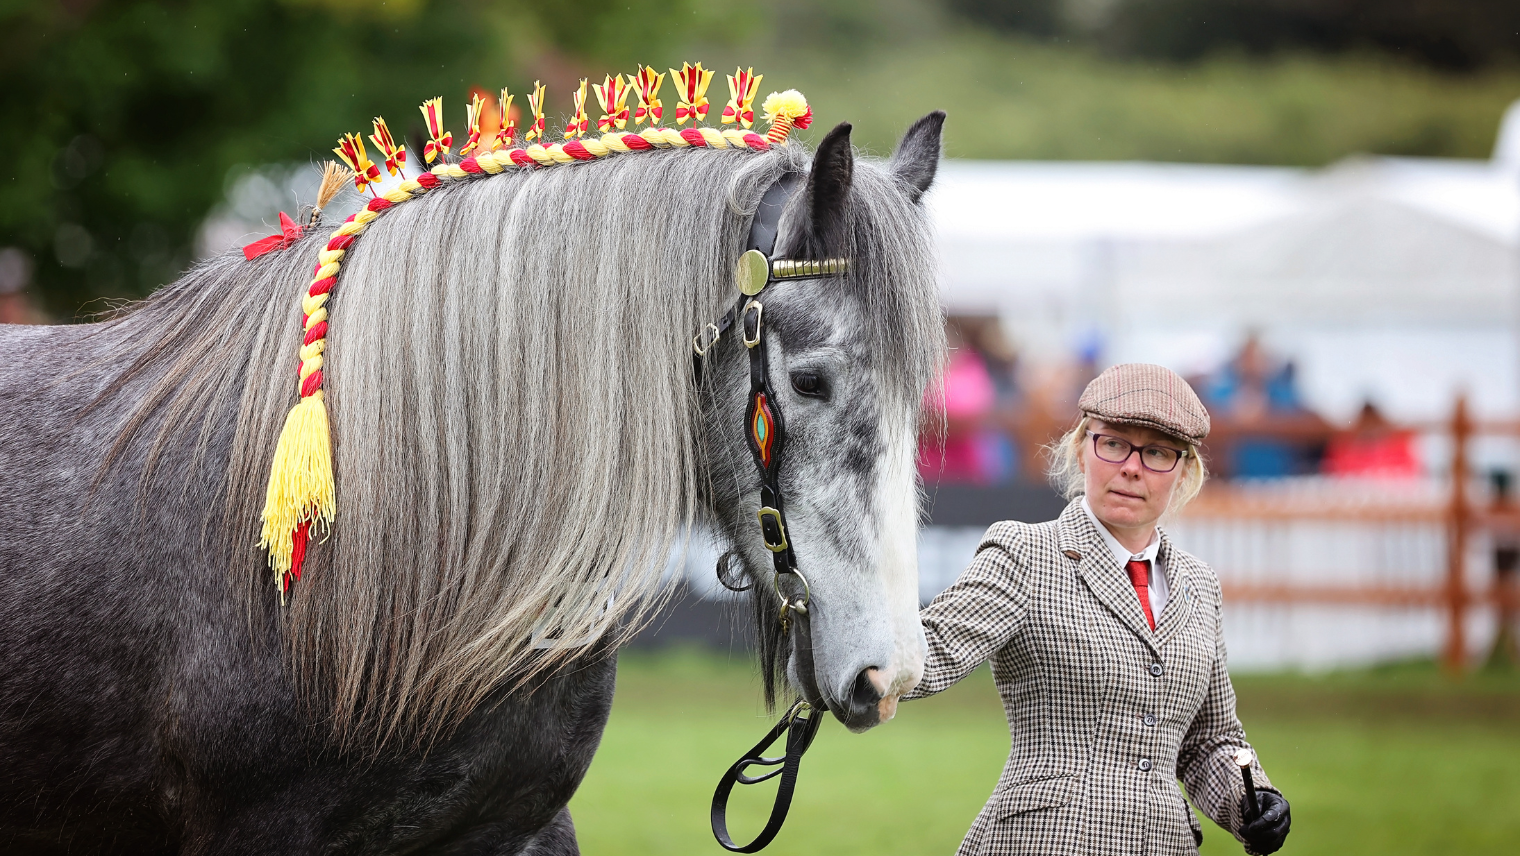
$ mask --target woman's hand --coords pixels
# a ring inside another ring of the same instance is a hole
[[[1256,796],[1260,813],[1254,816],[1249,815],[1249,806],[1243,797],[1241,816],[1246,819],[1240,830],[1240,834],[1249,845],[1252,852],[1265,856],[1279,850],[1288,834],[1291,822],[1289,804],[1285,798],[1273,791],[1257,791]]]

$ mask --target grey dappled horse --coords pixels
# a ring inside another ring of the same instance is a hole
[[[250,263],[233,251],[201,264],[145,302],[99,324],[0,329],[0,853],[576,853],[567,803],[590,763],[612,704],[616,646],[660,598],[660,567],[694,520],[728,536],[752,588],[768,688],[779,677],[859,731],[887,717],[921,673],[924,646],[917,619],[915,450],[920,398],[943,354],[930,234],[920,199],[935,175],[942,113],[915,123],[889,164],[856,160],[845,124],[825,137],[811,162],[796,142],[767,151],[666,150],[458,180],[385,213],[351,248],[334,292],[326,369],[340,516],[282,605],[255,542],[269,459],[294,390],[300,299],[328,228]],[[783,283],[766,292],[765,331],[789,437],[782,466],[791,539],[812,588],[811,609],[784,636],[756,521],[759,480],[743,436],[748,367],[737,335],[712,350],[700,384],[693,382],[691,336],[734,302],[731,272],[762,194],[785,174],[809,173],[781,216],[777,258],[850,258],[847,277]],[[595,642],[549,630],[610,625]]]

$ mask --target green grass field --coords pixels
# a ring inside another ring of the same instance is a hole
[[[1520,677],[1490,675],[1452,683],[1425,665],[1316,677],[1273,675],[1236,677],[1242,719],[1269,772],[1293,803],[1294,830],[1283,852],[1293,854],[1513,854],[1520,839]],[[721,853],[707,829],[707,807],[718,775],[771,725],[759,700],[759,683],[748,660],[686,650],[623,655],[613,715],[597,758],[571,806],[584,852],[591,854]],[[768,854],[950,854],[995,783],[1009,742],[989,673],[983,669],[939,697],[903,705],[894,721],[863,735],[851,735],[829,718],[803,765],[792,815]],[[736,838],[757,832],[769,807],[767,793],[736,795],[732,825]],[[1205,819],[1205,854],[1242,853],[1234,839]]]

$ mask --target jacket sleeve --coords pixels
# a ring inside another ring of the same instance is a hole
[[[999,524],[989,530],[972,562],[953,585],[942,592],[919,614],[928,646],[923,679],[904,699],[923,698],[948,688],[986,660],[1009,641],[1023,624],[1027,601],[1019,586],[1022,576],[1016,539],[997,535]]]
[[[1236,712],[1236,699],[1227,670],[1227,657],[1222,628],[1222,617],[1216,588],[1215,625],[1216,653],[1209,689],[1202,705],[1183,739],[1178,758],[1178,772],[1192,801],[1204,814],[1244,843],[1238,832],[1242,824],[1241,803],[1245,795],[1243,779],[1234,757],[1239,750],[1250,746]],[[1253,783],[1257,790],[1280,792],[1272,786],[1258,760],[1251,764]],[[1255,854],[1248,845],[1245,852]]]

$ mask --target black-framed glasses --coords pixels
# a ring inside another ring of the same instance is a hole
[[[1140,462],[1146,469],[1159,473],[1171,472],[1186,455],[1186,451],[1158,444],[1138,446],[1120,437],[1088,431],[1088,435],[1093,439],[1095,453],[1099,459],[1110,463],[1121,464],[1127,461],[1132,453],[1136,451],[1140,452]]]

